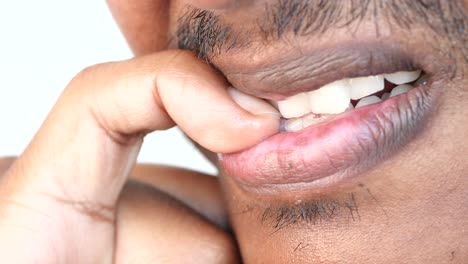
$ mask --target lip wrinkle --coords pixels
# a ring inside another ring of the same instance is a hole
[[[226,77],[233,86],[247,94],[271,100],[280,100],[298,93],[318,89],[324,85],[340,79],[375,75],[400,71],[412,71],[420,68],[412,57],[397,47],[371,42],[373,43],[356,43],[318,49],[302,53],[294,57],[279,57],[266,62],[238,64],[232,63],[224,64],[221,60],[217,61],[216,66]]]

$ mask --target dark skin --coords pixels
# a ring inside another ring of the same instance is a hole
[[[464,107],[467,91],[467,53],[466,32],[459,29],[466,25],[467,1],[457,1],[465,17],[463,21],[449,20],[458,15],[445,10],[442,18],[429,10],[424,10],[430,22],[422,21],[410,10],[407,15],[400,11],[398,17],[380,15],[375,23],[371,10],[359,22],[351,22],[350,27],[331,27],[321,34],[314,32],[302,35],[294,35],[287,31],[277,40],[272,36],[266,41],[224,51],[222,45],[216,54],[207,53],[207,57],[229,80],[237,88],[260,97],[271,98],[269,92],[289,88],[288,83],[299,82],[303,79],[292,80],[282,71],[294,66],[294,74],[305,72],[317,86],[328,82],[327,73],[319,70],[327,67],[321,64],[323,57],[314,55],[315,50],[322,50],[329,57],[337,53],[327,53],[328,48],[356,38],[366,41],[378,40],[382,43],[398,43],[401,49],[410,53],[421,67],[431,74],[436,88],[442,91],[437,102],[437,110],[426,123],[423,131],[397,153],[374,166],[355,179],[331,186],[326,189],[314,188],[269,190],[259,194],[260,186],[247,189],[227,174],[223,174],[222,181],[234,230],[244,259],[250,263],[392,263],[404,262],[415,263],[462,263],[467,261],[468,256],[466,227],[468,223],[467,163],[465,158],[468,147],[466,140],[466,111]],[[251,31],[256,32],[258,16],[262,22],[263,5],[243,7],[236,11],[220,13],[219,24],[230,23],[233,31],[240,31],[242,36],[248,35],[253,42],[258,34],[247,35]],[[349,75],[346,65],[351,65],[349,71],[359,73],[359,59],[353,57],[353,64],[348,64],[347,55],[336,57],[332,68]],[[306,63],[288,64],[272,69],[265,65],[273,64],[281,53],[286,60],[309,53],[313,54]],[[408,22],[410,30],[397,23],[395,19],[404,20],[406,15],[413,19]],[[242,62],[254,56],[258,59],[251,65]],[[391,11],[386,5],[375,10],[382,13]],[[377,70],[380,64],[377,54],[374,58]],[[346,8],[345,0],[336,5]],[[411,8],[401,1],[400,8]],[[374,74],[363,69],[364,75]],[[303,211],[309,211],[307,217],[303,217]],[[273,10],[276,2],[270,1]]]
[[[117,248],[106,241],[96,242],[95,248],[107,247],[116,262],[126,263],[131,259],[149,263],[172,259],[176,263],[185,261],[176,257],[199,253],[203,256],[224,256],[209,259],[215,263],[237,262],[236,245],[240,250],[241,257],[245,263],[465,263],[468,259],[468,235],[465,230],[468,225],[467,161],[468,143],[466,139],[467,62],[466,37],[466,18],[456,20],[458,14],[466,14],[468,1],[455,1],[458,5],[455,11],[443,5],[438,17],[426,10],[433,28],[420,21],[411,21],[411,33],[403,26],[395,24],[395,17],[382,17],[377,21],[380,40],[397,42],[402,49],[410,53],[419,66],[429,73],[439,94],[436,108],[420,133],[393,155],[351,180],[322,189],[313,188],[265,193],[246,188],[221,170],[221,192],[216,180],[198,174],[148,166],[134,169],[134,174],[148,185],[167,191],[162,197],[159,191],[132,182],[114,192],[118,195],[117,209],[110,214],[118,220],[111,232],[128,236],[119,243],[119,235],[107,241],[117,240]],[[281,39],[271,38],[269,42],[260,42],[228,52],[222,46],[212,54],[198,46],[181,46],[206,57],[218,71],[203,71],[190,75],[183,65],[197,61],[195,56],[183,56],[171,66],[193,79],[209,79],[207,86],[225,88],[225,79],[243,92],[266,98],[270,84],[259,83],[258,67],[274,62],[279,52],[288,58],[295,57],[298,50],[306,52],[333,47],[353,37],[347,29],[332,28],[318,37],[309,35],[295,36],[286,31]],[[136,55],[156,54],[156,61],[162,61],[161,49],[177,48],[177,21],[186,13],[185,4],[191,1],[139,1],[109,0],[109,4],[116,19]],[[273,133],[273,119],[244,115],[242,120],[257,120],[262,130],[249,130],[249,138],[258,138],[251,141],[233,140],[222,142],[217,135],[232,139],[240,130],[235,127],[218,131],[208,140],[196,132],[204,126],[194,126],[179,113],[171,109],[171,96],[163,93],[155,97],[166,112],[148,111],[157,124],[146,125],[148,119],[133,115],[134,124],[121,124],[129,118],[102,111],[107,133],[113,141],[127,144],[147,131],[162,129],[176,123],[196,142],[202,146],[205,153],[216,163],[216,153],[243,149],[257,143],[260,137]],[[236,31],[256,32],[256,18],[264,16],[264,1],[240,1],[233,3],[204,0],[188,3],[218,15],[220,25],[229,25]],[[2,192],[15,200],[30,201],[21,195],[27,190],[46,186],[30,186],[24,181],[13,181],[15,174],[28,178],[27,172],[58,157],[40,155],[41,140],[39,136],[33,145],[6,174]],[[115,99],[121,86],[98,81],[110,71],[114,77],[120,66],[128,70],[149,68],[146,59],[122,66],[118,63],[111,71],[101,66],[90,69],[96,78],[91,83],[102,83],[95,91],[113,90],[105,96]],[[377,38],[373,16],[364,16],[354,36],[371,41]],[[290,221],[306,208],[327,208],[331,205],[336,209],[329,215],[326,209],[308,216],[308,220]],[[59,116],[46,123],[43,133],[58,135],[53,129],[55,123],[63,124],[66,118]],[[190,241],[202,231],[209,246],[195,247]],[[83,219],[66,210],[78,224],[82,224],[84,233],[99,234],[98,230],[88,229]],[[235,247],[229,235],[217,226],[227,226],[227,216],[237,242]],[[244,68],[242,63],[253,55],[257,54],[258,62]],[[218,109],[230,103],[219,93],[216,101]],[[66,256],[70,252],[66,246],[51,256]],[[326,73],[317,74],[316,83],[327,82]],[[90,85],[79,75],[79,88]],[[128,153],[118,148],[114,157],[121,157]],[[211,95],[216,88],[203,90],[199,87],[192,87]],[[107,202],[110,198],[97,196],[95,202]],[[315,56],[307,64],[314,71]],[[168,194],[182,202],[168,202]],[[80,138],[85,146],[89,132]],[[115,174],[125,179],[125,173],[118,170]],[[198,188],[186,188],[184,182],[188,182]],[[76,99],[83,95],[72,93],[70,98]],[[151,210],[142,209],[141,204],[148,204]],[[201,229],[192,228],[194,223],[200,223]],[[6,233],[20,238],[22,233]],[[103,160],[105,165],[113,164],[111,160]],[[49,173],[63,168],[51,167]],[[203,123],[203,114],[195,119]],[[185,227],[184,232],[170,232]],[[83,166],[100,167],[92,164],[79,164]],[[21,211],[12,218],[20,219]],[[177,246],[163,241],[176,241]],[[234,120],[224,116],[218,120]],[[172,212],[179,217],[167,217]],[[188,89],[200,82],[195,80]],[[72,102],[65,96],[61,101]],[[174,219],[184,220],[175,225]],[[240,80],[239,73],[248,78]],[[192,190],[205,188],[201,193]],[[33,240],[38,245],[45,241]],[[201,249],[212,249],[210,254]],[[130,245],[118,247],[127,241]],[[206,216],[210,221],[204,220],[200,215]],[[240,111],[231,107],[230,112]],[[239,146],[228,145],[233,141]],[[182,233],[188,239],[180,239]],[[292,44],[296,49],[287,49]],[[150,246],[149,240],[156,242]],[[157,237],[151,234],[164,234]]]

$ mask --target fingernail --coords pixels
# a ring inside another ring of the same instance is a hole
[[[228,91],[231,96],[236,103],[245,110],[255,115],[270,115],[280,117],[279,112],[270,104],[264,100],[255,97],[244,93],[232,87],[228,87]]]

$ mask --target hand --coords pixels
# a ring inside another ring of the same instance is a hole
[[[180,51],[165,51],[127,61],[99,65],[88,68],[73,79],[26,150],[0,179],[0,215],[0,247],[2,251],[2,261],[9,263],[103,263],[118,262],[116,248],[116,229],[118,200],[134,164],[145,135],[153,131],[165,129],[177,124],[195,141],[210,150],[221,153],[237,151],[248,147],[277,132],[279,125],[279,119],[274,109],[263,101],[235,92],[231,96],[223,78],[219,76],[206,64],[197,60],[191,53]],[[157,208],[151,208],[153,215],[158,215]],[[133,195],[138,197],[138,192],[134,191]],[[168,240],[178,238],[168,236]],[[151,234],[156,236],[165,234]]]

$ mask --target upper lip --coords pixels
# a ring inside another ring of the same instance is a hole
[[[394,45],[386,45],[379,42],[370,43],[354,43],[336,47],[307,50],[293,55],[288,54],[274,58],[253,60],[232,59],[228,56],[218,57],[213,60],[214,66],[218,68],[235,88],[257,97],[272,100],[281,100],[298,93],[318,89],[324,85],[340,79],[375,75],[400,71],[409,71],[423,68],[411,55]]]

